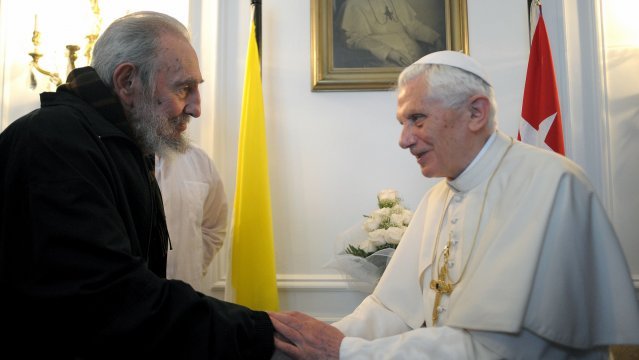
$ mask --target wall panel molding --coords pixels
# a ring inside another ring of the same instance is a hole
[[[346,278],[338,274],[277,274],[277,283],[281,310],[293,310],[307,313],[325,322],[333,322],[350,313],[369,294],[356,289],[361,288],[363,284]],[[226,280],[225,276],[216,279],[212,287],[212,295],[219,299],[223,299],[224,295]]]

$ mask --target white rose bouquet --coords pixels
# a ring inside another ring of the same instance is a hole
[[[326,265],[364,283],[355,287],[370,293],[377,283],[393,253],[400,241],[412,217],[412,212],[403,206],[397,191],[392,189],[387,189],[379,192],[377,196],[378,208],[369,215],[364,215],[366,219],[340,235],[338,239],[338,247],[335,259]]]

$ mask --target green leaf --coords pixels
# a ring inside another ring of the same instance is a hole
[[[388,243],[381,245],[377,247],[376,251],[377,251],[388,248],[396,249],[397,248],[397,244],[393,244]]]
[[[352,245],[348,245],[347,249],[344,251],[348,254],[364,258],[368,256],[370,254],[365,251],[359,248]]]

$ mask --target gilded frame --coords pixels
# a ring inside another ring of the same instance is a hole
[[[389,90],[395,87],[397,77],[403,68],[399,66],[380,65],[376,66],[341,66],[336,63],[335,55],[339,52],[333,40],[342,34],[335,34],[334,19],[338,6],[345,0],[311,0],[311,33],[312,91],[350,91]],[[467,7],[466,0],[445,0],[443,7],[440,11],[444,13],[444,24],[439,26],[445,27],[445,43],[441,44],[442,48],[432,51],[447,49],[468,53],[468,40]],[[389,0],[392,1],[404,1],[402,0]],[[352,60],[358,57],[351,57]]]

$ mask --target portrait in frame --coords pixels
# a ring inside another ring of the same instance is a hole
[[[468,36],[466,0],[311,0],[312,91],[350,91],[387,90],[395,88],[397,77],[403,68],[426,54],[436,51],[448,49],[468,53]]]

